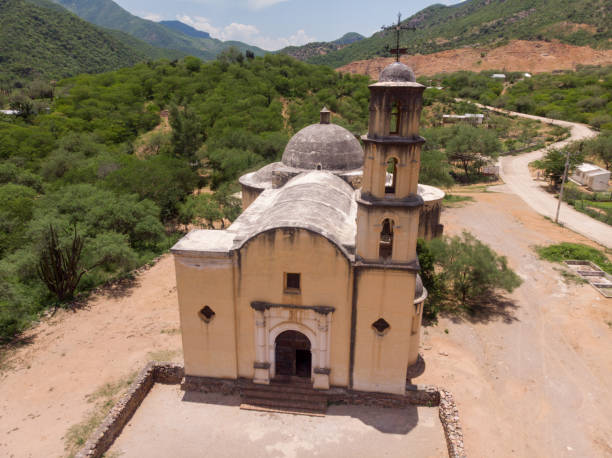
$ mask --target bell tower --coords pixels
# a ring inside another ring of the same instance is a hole
[[[419,124],[422,107],[423,86],[415,82],[415,76],[411,69],[400,63],[393,63],[382,71],[379,82],[371,85],[369,132],[362,139],[365,145],[364,171],[358,211],[356,253],[359,259],[366,263],[407,264],[416,262],[416,239],[418,231],[418,213],[423,201],[417,193],[421,148],[425,140],[419,136]]]
[[[365,147],[362,187],[357,196],[358,202],[355,270],[356,294],[355,305],[356,317],[355,356],[353,376],[353,387],[358,390],[388,392],[404,394],[407,368],[417,360],[422,306],[415,306],[415,285],[419,266],[416,251],[420,208],[424,201],[417,193],[421,148],[425,140],[419,136],[419,124],[422,107],[422,97],[425,87],[417,83],[413,71],[401,62],[395,62],[383,70],[377,83],[370,85],[370,113],[368,134],[362,137]]]

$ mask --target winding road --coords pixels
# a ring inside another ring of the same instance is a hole
[[[543,190],[540,183],[532,178],[528,168],[528,164],[543,157],[549,148],[562,148],[571,142],[594,137],[597,133],[584,124],[558,120],[504,110],[479,104],[475,104],[481,108],[506,114],[556,125],[570,129],[571,134],[569,138],[565,140],[532,152],[515,156],[505,156],[500,159],[500,175],[511,192],[517,195],[539,214],[554,219],[556,212],[558,201],[554,196]],[[563,202],[561,206],[559,221],[562,225],[608,248],[612,248],[612,226],[606,224],[577,211],[569,205]]]

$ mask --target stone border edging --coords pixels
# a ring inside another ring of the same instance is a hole
[[[183,366],[171,363],[150,362],[139,373],[135,380],[130,386],[128,390],[114,406],[102,422],[75,456],[75,458],[100,458],[107,451],[126,425],[149,392],[155,383],[172,384],[179,384],[184,375]]]
[[[464,447],[463,434],[460,423],[459,413],[454,400],[452,393],[443,389],[439,389],[439,417],[444,429],[448,450],[449,458],[467,458]]]
[[[213,392],[229,395],[240,394],[241,388],[250,382],[245,379],[232,380],[203,377],[185,376],[183,366],[178,364],[152,361],[142,369],[128,390],[114,406],[103,421],[75,456],[75,458],[101,458],[117,438],[147,395],[155,383],[180,385],[184,391]],[[338,403],[395,408],[411,405],[430,407],[438,406],[439,417],[443,427],[448,450],[449,458],[466,458],[459,413],[452,395],[449,391],[432,386],[408,385],[406,395],[398,395],[357,391],[343,388],[331,388],[328,392],[328,400],[333,403]]]

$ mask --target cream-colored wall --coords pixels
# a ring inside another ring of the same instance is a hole
[[[246,243],[240,251],[237,261],[237,276],[236,291],[238,299],[237,306],[238,350],[238,374],[242,377],[252,378],[254,374],[253,364],[255,360],[254,311],[250,305],[252,301],[309,306],[323,305],[336,307],[331,316],[330,373],[330,384],[340,386],[347,386],[349,377],[350,330],[351,317],[352,283],[351,270],[347,258],[333,245],[323,237],[303,229],[279,229],[261,234]],[[284,289],[284,273],[301,273],[301,294],[285,294]],[[301,312],[295,309],[293,320],[299,320]]]
[[[236,378],[237,374],[234,297],[233,280],[233,260],[226,256],[203,255],[198,257],[175,255],[175,265],[185,368],[187,375],[229,378]],[[207,324],[197,314],[207,304],[216,314]]]
[[[401,394],[405,393],[406,373],[410,357],[418,348],[418,338],[416,349],[411,348],[411,328],[414,311],[413,303],[416,273],[411,271],[372,269],[364,269],[355,274],[358,282],[357,303],[357,317],[354,372],[354,389],[364,391],[387,392]],[[391,326],[382,337],[372,328],[372,324],[381,317]]]
[[[408,357],[408,366],[412,365],[417,362],[419,351],[419,347],[421,328],[423,312],[424,303],[422,301],[420,304],[412,305],[413,315],[411,321],[411,326],[415,325],[414,328],[411,328],[409,348]]]
[[[242,211],[246,210],[261,193],[262,191],[258,189],[252,188],[248,186],[242,185],[242,189],[241,193],[242,197]]]
[[[416,243],[418,232],[419,216],[419,208],[405,209],[399,209],[380,207],[368,207],[360,205],[358,209],[357,226],[357,254],[363,259],[374,262],[379,260],[379,251],[380,235],[384,219],[388,218],[394,221],[392,262],[405,263],[416,260]]]
[[[366,140],[365,151],[365,161],[362,191],[381,199],[390,197],[402,199],[417,193],[421,146],[417,144],[405,145],[378,143]],[[395,194],[385,194],[385,186],[387,165],[390,158],[398,159]]]

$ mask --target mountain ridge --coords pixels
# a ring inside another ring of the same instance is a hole
[[[163,20],[158,22],[158,23],[168,28],[175,30],[184,34],[190,36],[197,38],[211,38],[211,35],[207,32],[201,31],[194,28],[180,21],[176,20]]]
[[[2,63],[0,82],[8,84],[19,78],[30,79],[38,77],[52,79],[56,79],[83,73],[98,73],[133,65],[147,58],[145,47],[138,49],[122,41],[121,37],[89,23],[69,12],[42,0],[31,2],[23,0],[0,0],[0,59]]]
[[[177,51],[185,55],[191,55],[206,60],[214,59],[216,55],[231,46],[238,48],[242,52],[251,51],[256,55],[262,55],[267,52],[263,49],[240,42],[233,42],[229,44],[211,37],[204,38],[186,34],[176,29],[184,27],[174,24],[169,27],[163,24],[141,18],[130,13],[112,0],[51,0],[64,7],[83,19],[96,25],[107,28],[122,31],[156,47]],[[181,23],[185,27],[195,30],[185,24]]]
[[[611,9],[608,0],[469,0],[450,6],[438,4],[431,5],[407,18],[401,23],[413,29],[402,32],[401,46],[407,48],[408,55],[428,54],[465,47],[496,47],[505,45],[512,40],[535,40],[546,41],[555,40],[572,45],[608,49],[612,48]],[[310,43],[300,47],[285,48],[284,52],[311,63],[340,67],[354,61],[390,56],[388,49],[395,47],[393,33],[380,31],[371,36],[337,49]],[[320,52],[313,52],[313,48]]]
[[[275,52],[289,55],[300,60],[307,60],[315,56],[320,55],[339,50],[346,46],[364,39],[364,36],[356,32],[348,32],[338,39],[328,42],[313,42],[298,46],[289,46]]]

